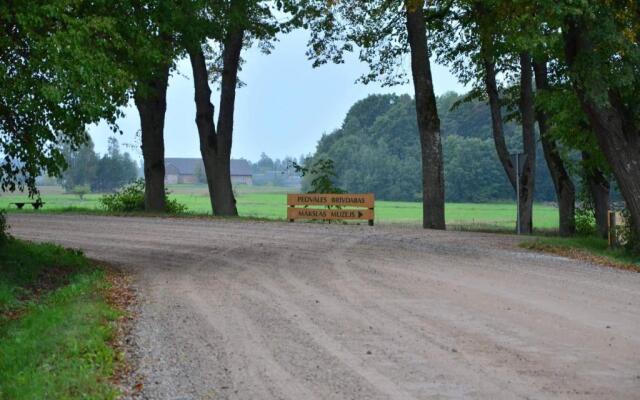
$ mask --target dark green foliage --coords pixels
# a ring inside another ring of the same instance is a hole
[[[624,248],[630,253],[637,256],[640,256],[640,230],[635,227],[629,211],[626,209],[622,211],[624,219],[625,217],[626,225],[622,229],[622,239],[624,242]]]
[[[89,2],[71,2],[64,0],[46,1],[5,1],[0,4],[0,26],[4,27],[0,39],[0,94],[0,185],[3,190],[12,191],[27,188],[32,196],[37,192],[35,178],[40,175],[59,176],[66,165],[60,149],[63,143],[75,148],[87,141],[85,126],[105,119],[112,127],[120,114],[119,107],[128,104],[127,92],[131,85],[131,78],[118,64],[114,56],[129,52],[130,44],[124,42],[130,33],[128,18],[122,18],[121,5],[126,2],[99,1]]]
[[[311,162],[309,166],[302,166],[293,161],[292,161],[291,165],[295,172],[299,174],[302,178],[307,177],[309,180],[309,186],[308,193],[345,193],[344,190],[336,186],[333,182],[337,176],[333,160],[329,159],[316,159]]]
[[[442,131],[445,135],[450,133],[467,138],[473,138],[488,139],[492,138],[492,131],[490,111],[486,104],[482,101],[467,99],[468,95],[463,96],[453,92],[448,92],[437,97],[437,104],[441,121],[441,127]],[[505,124],[505,135],[510,138],[515,138],[520,136],[520,127],[516,124],[511,122]]]
[[[136,162],[132,160],[128,153],[121,153],[117,139],[110,137],[108,152],[97,161],[95,177],[91,183],[92,191],[105,192],[112,191],[136,179],[138,171]]]
[[[6,247],[0,250],[0,313],[19,306],[20,298],[28,297],[27,288],[35,285],[38,278],[44,275],[46,269],[57,265],[64,269],[65,274],[75,273],[89,266],[80,252],[68,251],[58,246],[45,244],[41,245],[31,245],[13,238],[6,243]]]
[[[112,194],[103,195],[100,201],[101,205],[109,212],[145,212],[145,207],[144,202],[145,188],[144,179],[139,179],[125,186],[119,190]],[[166,212],[172,214],[179,214],[187,211],[186,205],[179,203],[176,199],[168,199],[169,191],[165,189],[166,208]]]
[[[394,200],[419,201],[421,197],[420,152],[415,110],[412,98],[406,95],[372,95],[354,104],[347,114],[341,128],[328,135],[322,136],[313,159],[335,159],[336,183],[350,192],[374,192],[379,199]],[[486,104],[476,101],[458,103],[464,98],[454,93],[448,93],[437,98],[442,124],[446,200],[452,202],[479,202],[509,200],[513,199],[513,192],[498,161],[492,136],[489,110]],[[555,193],[544,159],[538,158],[536,198],[543,201],[555,201]],[[510,122],[506,126],[508,146],[514,151],[522,147],[518,126]]]
[[[59,182],[70,193],[77,193],[76,188],[84,188],[89,187],[88,191],[106,192],[112,191],[136,179],[138,172],[137,164],[127,152],[122,153],[117,138],[109,137],[108,152],[100,158],[93,149],[93,143],[90,141],[76,151],[67,146],[63,153],[68,166]]]
[[[583,204],[576,208],[575,218],[576,232],[579,235],[587,236],[591,235],[595,235],[596,231],[596,222],[594,214],[593,209]]]
[[[456,135],[447,135],[443,141],[443,145],[445,156],[445,185],[447,198],[457,202],[488,202],[498,199],[506,199],[512,196],[502,168],[495,155],[495,148],[492,140],[475,138],[466,138]]]
[[[4,245],[8,240],[9,236],[8,231],[9,226],[6,219],[6,212],[4,209],[0,209],[0,247]]]
[[[104,272],[92,267],[81,252],[64,249],[56,245],[28,243],[12,238],[0,251],[0,372],[0,399],[115,399],[118,391],[108,382],[113,373],[117,356],[109,344],[113,337],[113,323],[120,314],[106,304],[102,293],[106,286]]]
[[[578,202],[575,213],[576,233],[584,236],[595,235],[597,231],[597,226],[595,216],[595,209],[594,202],[587,185],[583,183],[577,193],[577,202]]]

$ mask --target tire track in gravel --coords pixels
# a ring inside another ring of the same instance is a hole
[[[117,264],[132,273],[142,298],[134,338],[145,385],[143,399],[508,399],[637,399],[640,388],[640,274],[603,268],[555,256],[542,255],[517,248],[518,237],[483,234],[424,231],[415,227],[296,224],[194,219],[135,218],[34,214],[12,214],[9,218],[12,233],[21,238],[54,242],[84,250],[90,257]]]

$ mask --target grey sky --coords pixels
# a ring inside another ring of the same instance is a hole
[[[246,61],[240,78],[247,84],[237,92],[234,139],[232,155],[236,159],[241,157],[256,161],[263,151],[275,159],[290,155],[297,157],[314,151],[318,140],[323,133],[329,133],[340,126],[347,111],[354,102],[374,93],[413,93],[411,85],[383,88],[376,84],[365,85],[353,83],[368,68],[354,56],[341,65],[327,65],[314,69],[304,55],[306,46],[307,32],[297,31],[280,38],[272,54],[266,55],[255,49],[250,49],[243,54]],[[187,59],[178,62],[178,71],[170,80],[165,130],[166,157],[199,157],[190,65]],[[140,158],[136,134],[139,130],[139,120],[135,107],[129,107],[125,110],[126,116],[119,122],[124,135],[118,138],[121,144],[127,144],[131,153]],[[464,89],[444,66],[432,65],[436,95],[452,90],[460,92]],[[107,136],[113,135],[104,124],[88,128],[99,152],[106,151]],[[212,99],[216,105],[219,92],[214,90]]]

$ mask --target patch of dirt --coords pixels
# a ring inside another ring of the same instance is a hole
[[[112,265],[92,259],[93,264],[98,265],[107,272],[107,278],[108,286],[104,293],[107,304],[119,311],[120,315],[115,324],[115,332],[110,344],[115,350],[117,357],[117,364],[111,380],[120,390],[123,398],[138,398],[143,388],[142,377],[137,374],[137,359],[132,349],[132,331],[137,315],[137,306],[138,298],[132,282],[132,276]]]
[[[55,266],[42,269],[34,281],[30,284],[24,287],[20,288],[20,292],[16,299],[20,302],[16,307],[0,312],[0,320],[18,320],[24,315],[26,311],[24,303],[31,301],[37,302],[42,296],[54,291],[70,283],[72,275],[78,271],[74,268],[65,266]]]
[[[19,309],[14,309],[6,310],[1,313],[0,314],[0,323],[4,322],[5,321],[12,321],[20,319],[24,314],[27,311],[23,308],[17,308]]]
[[[24,287],[24,294],[18,299],[21,301],[32,299],[36,300],[46,294],[54,291],[70,283],[72,275],[78,271],[75,268],[66,266],[54,266],[42,269],[33,283]]]

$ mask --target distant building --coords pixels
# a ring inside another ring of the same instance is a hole
[[[203,161],[199,158],[165,158],[165,184],[191,184],[206,181]],[[232,184],[240,184],[253,185],[251,166],[246,160],[240,159],[236,160],[232,159],[230,163],[231,175]]]

